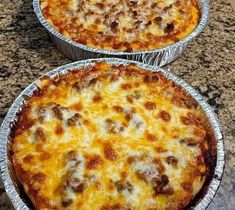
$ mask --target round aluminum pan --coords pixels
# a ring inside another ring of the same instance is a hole
[[[216,116],[207,102],[205,102],[202,96],[184,81],[168,71],[162,69],[158,67],[152,66],[134,61],[130,61],[116,58],[102,58],[98,59],[94,59],[79,61],[59,67],[45,74],[51,78],[59,75],[68,73],[70,69],[92,66],[94,62],[105,61],[111,64],[118,65],[122,64],[126,65],[134,62],[138,67],[148,70],[161,72],[165,77],[179,85],[186,93],[192,96],[193,100],[197,103],[204,114],[203,117],[203,123],[208,135],[210,145],[214,159],[213,161],[214,165],[210,177],[206,182],[200,193],[198,194],[190,205],[189,209],[201,210],[207,207],[213,199],[220,185],[225,165],[225,155],[223,139],[220,126]],[[33,208],[28,197],[24,193],[22,186],[17,180],[12,163],[12,143],[11,132],[17,120],[17,115],[21,110],[21,109],[24,104],[24,96],[31,96],[33,92],[37,89],[38,80],[36,80],[23,91],[16,99],[10,108],[2,124],[0,131],[0,163],[2,178],[7,193],[15,208],[20,210],[24,210]]]
[[[204,28],[207,22],[209,14],[209,5],[207,0],[198,0],[201,13],[201,17],[199,23],[192,33],[185,38],[173,44],[163,48],[152,50],[140,51],[128,52],[109,50],[105,50],[91,47],[75,42],[56,31],[48,22],[44,17],[41,10],[40,5],[40,0],[33,0],[33,4],[34,10],[38,18],[41,23],[49,33],[51,38],[57,47],[62,53],[68,57],[73,60],[79,60],[92,58],[107,57],[115,57],[139,61],[144,63],[158,66],[162,66],[167,64],[171,62],[181,55],[185,50],[190,41],[198,35]]]

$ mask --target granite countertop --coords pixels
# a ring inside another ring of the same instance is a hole
[[[227,162],[222,184],[214,200],[208,209],[213,210],[235,209],[235,12],[231,7],[229,3],[223,0],[211,1],[211,11],[210,20],[204,32],[192,42],[184,54],[177,60],[166,67],[195,87],[206,99],[216,112],[223,128],[225,145],[227,154]],[[9,108],[16,97],[24,88],[41,75],[56,67],[70,62],[70,60],[61,54],[55,47],[49,38],[48,34],[39,23],[32,9],[32,0],[1,0],[0,5],[0,28],[1,32],[0,37],[1,51],[0,62],[0,123],[1,123]],[[7,197],[2,183],[0,183],[0,209],[14,209]]]

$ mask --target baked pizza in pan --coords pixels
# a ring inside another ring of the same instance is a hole
[[[65,36],[74,41],[91,47],[108,50],[125,51],[129,52],[134,51],[142,51],[162,48],[181,40],[190,34],[198,24],[200,19],[200,10],[197,0],[109,0],[41,0],[40,3],[43,15],[53,28]]]
[[[154,72],[139,68],[135,64],[123,65],[116,65],[105,62],[97,62],[89,67],[74,68],[65,74],[50,78],[45,76],[41,78],[36,91],[25,99],[26,102],[19,114],[17,123],[13,133],[13,163],[17,176],[36,209],[132,210],[146,210],[181,209],[186,208],[195,197],[202,187],[208,174],[207,158],[209,153],[207,134],[202,121],[202,113],[193,99],[189,96],[176,84],[168,79],[160,72]]]

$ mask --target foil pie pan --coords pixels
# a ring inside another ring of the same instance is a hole
[[[126,65],[134,62],[138,67],[152,71],[160,71],[165,77],[179,85],[186,93],[192,96],[192,100],[198,104],[203,113],[203,123],[208,135],[209,143],[211,148],[213,167],[210,173],[211,175],[206,181],[201,191],[200,192],[189,205],[189,209],[202,210],[208,206],[213,199],[221,183],[222,176],[224,171],[225,161],[225,155],[223,139],[220,126],[216,116],[212,109],[199,93],[181,79],[170,72],[163,69],[134,61],[129,61],[124,59],[112,58],[101,58],[97,59],[93,59],[75,62],[57,68],[45,74],[51,78],[59,75],[68,73],[71,69],[91,66],[98,61],[105,61],[111,64],[119,65],[121,64]],[[0,163],[2,179],[5,186],[6,192],[15,208],[21,210],[32,209],[33,207],[23,189],[21,184],[18,181],[12,163],[12,141],[11,134],[17,119],[18,114],[21,110],[24,103],[24,96],[31,96],[33,92],[37,89],[37,82],[40,80],[36,80],[23,91],[16,99],[10,108],[2,124],[0,131]]]
[[[33,4],[34,10],[38,18],[41,23],[49,33],[51,38],[59,50],[65,55],[69,58],[75,61],[78,60],[103,57],[115,57],[139,61],[144,63],[158,66],[162,66],[167,64],[171,62],[181,55],[185,50],[187,46],[204,28],[207,22],[209,14],[209,5],[207,0],[198,0],[201,13],[201,17],[199,22],[197,26],[192,33],[180,41],[166,47],[152,50],[140,51],[128,52],[109,50],[94,48],[75,42],[56,31],[43,16],[40,6],[40,0],[33,0]]]

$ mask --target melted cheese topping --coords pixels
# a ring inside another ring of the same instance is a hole
[[[17,174],[31,200],[37,209],[99,209],[103,210],[124,209],[180,209],[186,207],[202,187],[205,179],[206,169],[204,154],[208,147],[205,139],[206,133],[200,122],[200,113],[191,100],[181,89],[157,72],[152,73],[138,68],[134,65],[124,66],[112,66],[103,62],[86,69],[75,70],[65,75],[54,79],[44,78],[38,84],[40,88],[33,96],[27,99],[27,105],[21,112],[19,116],[19,123],[15,130],[15,134],[13,148],[14,152],[13,159]]]
[[[196,0],[130,0],[132,1],[121,0],[41,0],[41,6],[43,14],[52,26],[61,33],[76,42],[85,44],[92,47],[111,50],[130,51],[146,50],[150,49],[161,48],[182,39],[192,32],[198,23],[200,16],[200,12]]]

